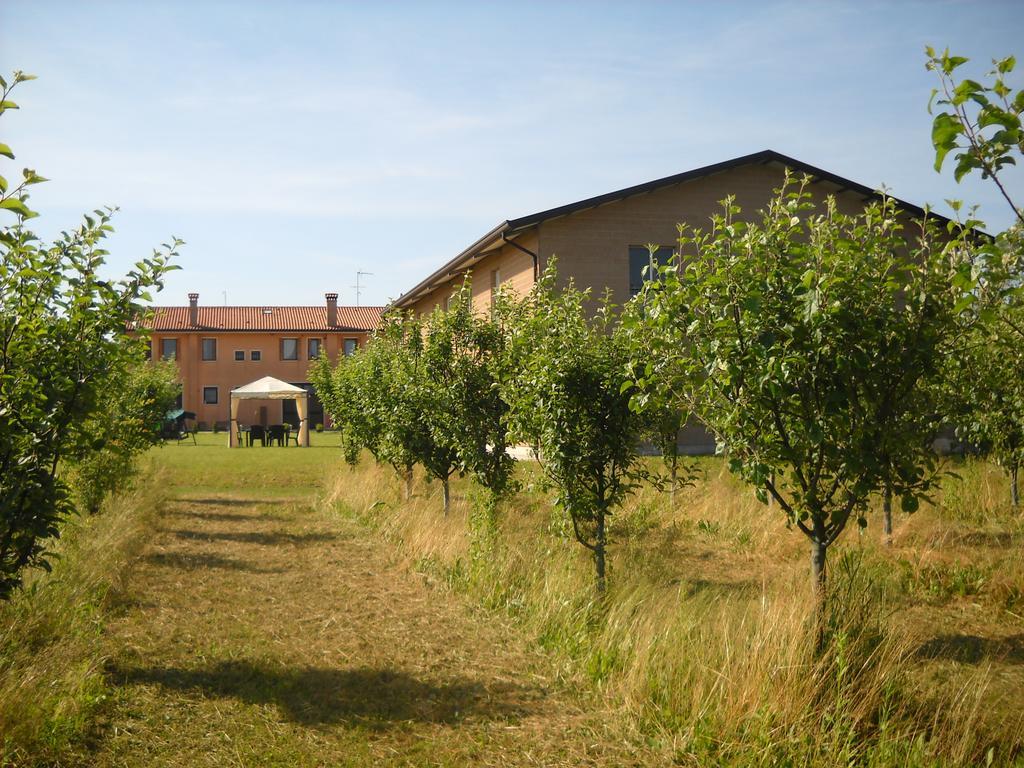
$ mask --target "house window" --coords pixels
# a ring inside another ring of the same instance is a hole
[[[358,347],[358,341],[354,338],[345,338],[343,345],[343,352],[345,356],[350,356],[354,354]]]
[[[308,360],[314,360],[320,356],[322,345],[322,339],[318,338],[309,338],[307,344]]]
[[[213,405],[218,404],[218,387],[214,386],[208,386],[203,388],[203,403],[207,405]]]
[[[178,360],[177,349],[177,338],[166,338],[161,340],[161,359],[168,360]]]
[[[250,361],[261,361],[261,351],[257,350],[252,350],[250,353]]]
[[[280,360],[298,360],[298,347],[299,349],[298,339],[294,338],[282,338],[280,345]]]
[[[217,358],[217,340],[213,338],[204,338],[202,341],[202,360],[207,361],[215,361]]]
[[[651,279],[651,267],[653,263],[663,266],[667,265],[674,254],[672,246],[659,246],[652,255],[647,246],[629,246],[629,277],[630,297],[635,296],[642,290],[644,283]]]
[[[234,350],[234,361],[245,361],[245,354],[244,350]]]

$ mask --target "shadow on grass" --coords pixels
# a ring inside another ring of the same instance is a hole
[[[936,637],[924,643],[918,651],[918,656],[929,659],[954,661],[975,664],[985,661],[1001,661],[1005,663],[1024,664],[1024,633],[998,638],[988,638],[967,634],[951,634]]]
[[[200,498],[183,496],[175,499],[177,502],[195,505],[221,507],[244,507],[259,506],[263,505],[268,506],[276,506],[282,503],[287,503],[289,499],[269,499],[229,498],[207,497]]]
[[[206,553],[154,553],[142,557],[146,561],[156,565],[191,570],[203,568],[232,570],[257,574],[273,574],[284,573],[283,569],[275,568],[261,568],[242,560]]]
[[[297,546],[328,542],[338,539],[338,535],[333,533],[316,533],[294,534],[279,532],[208,532],[188,530],[174,530],[168,531],[180,539],[209,542],[222,541],[268,545],[292,544]]]
[[[177,517],[187,517],[202,520],[229,522],[236,521],[240,522],[267,521],[281,521],[287,519],[278,515],[272,513],[258,514],[234,513],[223,513],[199,511],[174,511],[172,514]]]
[[[490,683],[462,679],[439,683],[422,681],[400,671],[367,668],[341,669],[314,667],[292,669],[243,661],[225,661],[206,668],[188,669],[177,667],[108,667],[107,672],[112,683],[123,685],[157,685],[167,690],[199,694],[205,697],[232,698],[253,705],[275,704],[286,720],[309,726],[351,722],[382,729],[390,725],[411,721],[429,723],[456,724],[467,718],[514,719],[534,712],[543,696],[541,689],[508,683]]]

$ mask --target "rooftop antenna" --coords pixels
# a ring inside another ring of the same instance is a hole
[[[363,271],[357,271],[356,276],[356,283],[354,287],[356,294],[356,301],[355,303],[357,307],[360,306],[361,288],[361,276],[373,276],[374,273],[371,273]]]
[[[226,290],[222,291],[223,295],[224,306],[226,307],[227,305],[227,294]]]

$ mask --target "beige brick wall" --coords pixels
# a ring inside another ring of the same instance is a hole
[[[551,256],[558,256],[560,283],[564,284],[571,276],[579,289],[590,287],[595,296],[600,296],[606,287],[611,289],[614,302],[620,304],[629,299],[629,246],[641,246],[651,243],[675,246],[678,238],[677,223],[684,222],[692,227],[707,228],[713,215],[722,211],[719,202],[731,194],[745,213],[751,215],[766,205],[775,189],[783,183],[784,171],[781,166],[770,164],[744,166],[608,204],[541,223],[539,249],[542,270]],[[847,190],[837,194],[840,210],[855,213],[866,204],[861,194]],[[833,184],[822,182],[811,186],[811,192],[819,200],[838,191]]]
[[[516,291],[521,295],[528,293],[533,284],[533,260],[529,255],[510,245],[504,245],[474,264],[468,272],[472,282],[473,307],[479,312],[488,312],[491,305],[491,292],[492,272],[499,269],[502,286]],[[412,305],[414,313],[421,316],[428,315],[438,306],[444,307],[447,299],[460,287],[465,276],[461,275],[452,278]],[[515,241],[525,248],[537,253],[538,241],[536,231],[522,233]]]

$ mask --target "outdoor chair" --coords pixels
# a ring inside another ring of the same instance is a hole
[[[276,441],[277,445],[283,447],[285,444],[285,436],[286,434],[284,425],[272,425],[267,428],[265,445],[272,444]]]
[[[258,439],[262,445],[266,446],[266,435],[265,428],[261,425],[252,425],[249,430],[248,435],[248,439],[247,446],[253,446]]]
[[[287,446],[290,442],[294,442],[295,446],[299,448],[299,428],[292,429],[290,426],[286,428],[285,437],[285,445]]]
[[[194,424],[191,428],[184,423],[182,423],[181,428],[177,436],[178,442],[187,441],[190,437],[194,445],[197,445],[196,436],[198,432],[198,424]]]

